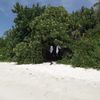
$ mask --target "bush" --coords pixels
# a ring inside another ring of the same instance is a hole
[[[16,63],[17,62],[19,63],[17,64],[28,63],[29,63],[28,60],[27,56],[28,58],[29,49],[27,48],[29,48],[27,43],[22,42],[18,44],[17,44],[13,51],[15,52]],[[26,60],[27,59],[27,62]],[[26,62],[25,63],[25,61],[26,61]]]
[[[35,64],[38,63],[42,63],[43,61],[42,53],[42,49],[39,42],[35,41],[34,42],[28,43],[22,42],[15,47],[17,48],[14,48],[14,51],[16,55],[16,60],[18,63],[19,64],[24,64],[22,63],[26,64],[33,63]]]
[[[0,61],[6,61],[7,59],[6,53],[3,51],[7,51],[6,50],[5,48],[0,48]]]
[[[93,38],[87,39],[89,38],[86,38],[82,39],[83,40],[77,42],[76,46],[77,46],[74,52],[74,54],[72,58],[71,62],[73,66],[81,67],[90,68],[88,67],[100,69],[100,47],[97,41],[93,40]]]
[[[43,62],[43,58],[42,49],[42,44],[38,41],[32,41],[34,42],[30,42],[29,48],[30,46],[31,57],[32,63],[36,64],[41,63]]]

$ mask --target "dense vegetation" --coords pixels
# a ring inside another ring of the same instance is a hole
[[[98,69],[100,69],[100,16],[99,18],[100,12],[100,6],[99,8],[100,3],[96,3],[93,7],[89,8],[82,7],[81,9],[77,11],[72,13],[68,13],[63,7],[59,6],[60,7],[46,6],[34,5],[30,8],[26,6],[23,6],[18,3],[13,7],[12,11],[16,16],[14,20],[14,24],[15,24],[10,30],[6,31],[4,35],[0,40],[0,61],[14,61],[19,63],[17,64],[21,64],[26,63],[24,64],[32,63],[36,64],[37,63],[41,63],[46,61],[50,61],[48,60],[49,58],[48,49],[50,45],[54,45],[55,46],[60,45],[63,51],[61,56],[60,59],[56,58],[55,60],[59,63],[70,64],[74,66],[81,67],[89,68],[90,67]]]

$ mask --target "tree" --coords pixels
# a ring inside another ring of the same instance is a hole
[[[62,7],[48,7],[42,15],[38,17],[36,17],[34,21],[33,20],[31,24],[30,25],[32,31],[33,29],[32,35],[33,33],[32,38],[32,39],[36,39],[42,43],[43,45],[43,51],[45,50],[46,52],[46,48],[47,50],[48,46],[53,45],[60,45],[62,47],[66,46],[65,44],[69,41],[69,37],[67,33],[69,24],[68,25],[69,17],[67,11]],[[46,53],[44,51],[44,57]],[[34,31],[35,29],[35,33]]]
[[[37,16],[33,22],[32,20],[32,24],[31,22],[30,26],[32,30],[35,28],[35,35],[33,35],[33,38],[38,38],[36,37],[40,38],[37,40],[41,40],[42,43],[49,42],[51,42],[55,44],[55,42],[56,44],[55,39],[59,41],[60,41],[65,38],[62,37],[65,36],[66,36],[66,38],[68,37],[66,33],[68,28],[68,22],[67,24],[68,18],[68,14],[64,8],[62,7],[48,7],[42,15],[38,17]],[[53,41],[48,41],[51,39]]]
[[[48,6],[50,7],[42,6],[38,5],[40,4],[34,5],[30,8],[26,6],[22,6],[21,4],[17,3],[16,3],[13,8],[12,10],[13,12],[16,16],[14,20],[15,25],[9,30],[5,32],[4,38],[0,38],[0,61],[14,61],[18,63],[19,64],[28,63],[32,63],[36,64],[37,63],[41,63],[45,61],[50,61],[48,60],[49,56],[49,50],[51,45],[53,45],[55,49],[58,44],[61,48],[60,55],[61,60],[59,61],[60,63],[71,64],[75,66],[82,67],[89,67],[96,68],[100,69],[100,34],[99,11],[95,13],[95,11],[92,6],[92,8],[87,8],[83,7],[79,10],[72,13],[68,13],[64,8],[60,6],[58,7]],[[54,54],[55,58],[59,58],[56,54],[55,52]],[[99,5],[98,7],[96,6],[100,4],[98,3],[94,5],[99,9]]]
[[[25,7],[21,5],[17,2],[16,5],[15,4],[12,10],[12,12],[16,14],[16,18],[14,19],[15,27],[17,35],[20,39],[19,43],[20,42],[24,42],[22,41],[29,39],[31,34],[31,30],[29,26],[31,21],[33,21],[35,18],[36,17],[41,15],[44,11],[46,7],[44,6],[40,6],[39,4],[31,6],[33,7],[31,8],[30,8],[26,6]]]
[[[94,4],[93,8],[94,8],[97,19],[97,23],[100,23],[100,0],[98,0],[98,2]]]
[[[44,12],[45,8],[45,6],[40,6],[39,4],[31,6],[33,7],[31,8],[30,8],[26,6],[25,7],[21,5],[17,2],[16,5],[15,4],[12,10],[14,14],[15,12],[16,16],[14,20],[15,26],[14,26],[9,30],[5,32],[5,37],[4,41],[6,42],[6,47],[5,45],[6,49],[5,47],[6,51],[6,56],[7,56],[9,60],[13,61],[15,58],[16,60],[15,56],[15,52],[14,54],[13,49],[17,46],[15,45],[22,43],[20,42],[25,42],[29,43],[30,42],[31,32],[32,30],[30,29],[30,25],[29,27],[31,21],[34,21],[35,17],[39,16]]]
[[[74,44],[73,51],[74,49],[74,54],[72,58],[70,63],[74,65],[72,66],[82,67],[80,66],[87,68],[91,68],[89,67],[93,68],[100,69],[100,33],[99,35],[100,31],[100,25],[97,25],[95,28],[90,31],[91,34],[87,37],[82,38],[80,41],[76,41]]]
[[[80,38],[85,36],[86,34],[87,36],[86,31],[89,29],[93,29],[94,28],[96,24],[96,20],[93,8],[90,8],[92,9],[82,7],[81,10],[74,12],[72,14],[70,18],[70,28],[71,32],[70,30],[71,34],[70,34],[72,38],[76,39],[80,39]]]

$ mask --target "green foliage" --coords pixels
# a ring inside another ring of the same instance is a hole
[[[22,42],[18,44],[17,44],[15,48],[12,50],[15,52],[16,56],[16,60],[19,64],[24,63],[24,60],[28,58],[26,58],[28,55],[29,49],[28,48],[28,44],[23,42]]]
[[[56,46],[59,45],[62,49],[61,55],[60,55],[62,59],[57,62],[59,63],[68,64],[72,64],[73,66],[82,67],[88,68],[89,67],[100,69],[100,23],[99,12],[94,9],[99,9],[99,5],[100,3],[95,4],[93,8],[87,8],[83,7],[79,10],[75,12],[71,13],[69,13],[62,7],[61,6],[57,7],[49,6],[50,7],[42,6],[38,5],[40,4],[34,5],[30,8],[26,6],[23,6],[17,2],[14,6],[12,10],[12,11],[16,16],[14,20],[14,24],[15,24],[10,30],[6,31],[4,37],[0,38],[0,61],[15,61],[19,63],[17,64],[35,63],[33,64],[41,63],[49,60],[46,58],[48,55],[48,48],[52,45]]]
[[[36,63],[34,64],[43,62],[42,53],[42,49],[41,45],[38,41],[34,41],[30,43],[28,43],[22,42],[16,45],[16,48],[15,46],[14,51],[16,55],[16,62],[17,60],[18,64],[21,64],[26,63],[24,64],[32,63]]]
[[[100,23],[100,0],[98,0],[98,2],[94,4],[93,8],[94,6],[94,8],[97,20],[97,23]]]
[[[43,61],[42,47],[42,44],[38,41],[32,41],[34,42],[30,42],[30,47],[31,51],[30,49],[31,53],[31,59],[33,63],[37,64],[38,63],[42,63]]]
[[[59,43],[63,42],[64,39],[68,38],[68,35],[66,34],[68,27],[68,22],[67,24],[68,19],[68,15],[64,8],[62,7],[48,7],[42,15],[38,17],[37,16],[33,22],[32,20],[32,24],[31,22],[30,26],[32,30],[35,28],[35,33],[37,34],[33,35],[33,38],[38,37],[39,39],[39,41],[40,39],[42,43],[46,42],[49,43],[47,42],[52,42],[54,44],[58,43],[56,42],[59,41]],[[52,39],[52,41],[48,41],[51,39]]]
[[[4,39],[2,38],[0,38],[0,61],[4,61],[7,60],[7,57],[5,52],[3,51],[6,51],[5,44],[6,46]]]
[[[95,15],[93,8],[90,8],[92,9],[82,7],[81,10],[74,12],[70,15],[70,19],[69,23],[71,24],[69,24],[70,30],[69,28],[70,35],[72,38],[77,40],[78,39],[87,35],[86,32],[88,29],[93,29],[94,28],[96,24],[96,20]]]
[[[7,59],[6,55],[4,51],[6,51],[6,49],[4,48],[0,48],[0,61],[6,61]]]
[[[80,41],[79,40],[77,44],[76,42],[76,47],[77,45],[75,52],[74,50],[74,55],[73,55],[71,63],[74,65],[72,66],[82,67],[91,68],[89,67],[93,68],[97,68],[100,69],[100,46],[99,46],[97,42],[96,44],[96,42],[91,39],[93,38],[90,39],[86,38],[88,39],[84,39]]]
[[[69,58],[66,56],[60,61],[58,62],[65,64],[72,64],[74,66],[87,68],[91,68],[100,69],[100,25],[98,25],[92,30],[87,32],[89,32],[92,34],[89,34],[89,36],[82,38],[80,39],[82,40],[73,41],[71,48],[72,49],[74,53],[71,59],[67,59]]]
[[[14,33],[16,36],[18,40],[17,39],[17,43],[19,40],[19,42],[28,41],[28,40],[31,36],[31,31],[32,31],[29,25],[30,25],[31,21],[34,21],[35,18],[41,15],[44,11],[46,7],[44,6],[39,6],[39,4],[31,6],[33,7],[31,8],[30,8],[26,6],[25,7],[21,5],[18,3],[16,3],[16,6],[15,4],[12,10],[14,14],[15,13],[16,14],[16,18],[14,19],[15,27],[14,26],[15,33]]]

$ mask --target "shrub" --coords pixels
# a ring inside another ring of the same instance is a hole
[[[7,59],[6,53],[3,51],[7,51],[6,50],[5,48],[0,48],[0,61],[6,61]]]
[[[43,62],[42,51],[42,49],[39,42],[35,41],[34,42],[28,43],[22,42],[15,47],[17,48],[14,48],[14,51],[16,55],[16,60],[18,63],[19,64],[24,64],[22,63],[26,64],[33,63],[37,64],[35,63],[39,63]]]
[[[74,52],[74,56],[73,54],[72,61],[71,62],[73,66],[81,67],[90,68],[88,67],[100,69],[100,47],[97,41],[95,40],[92,39],[94,38],[88,38],[90,39],[86,38],[85,39],[81,39],[83,40],[77,42],[75,51]]]
[[[31,57],[32,63],[38,64],[36,63],[42,63],[43,61],[42,47],[42,44],[38,41],[32,41],[34,42],[30,42],[29,48],[30,46]]]

